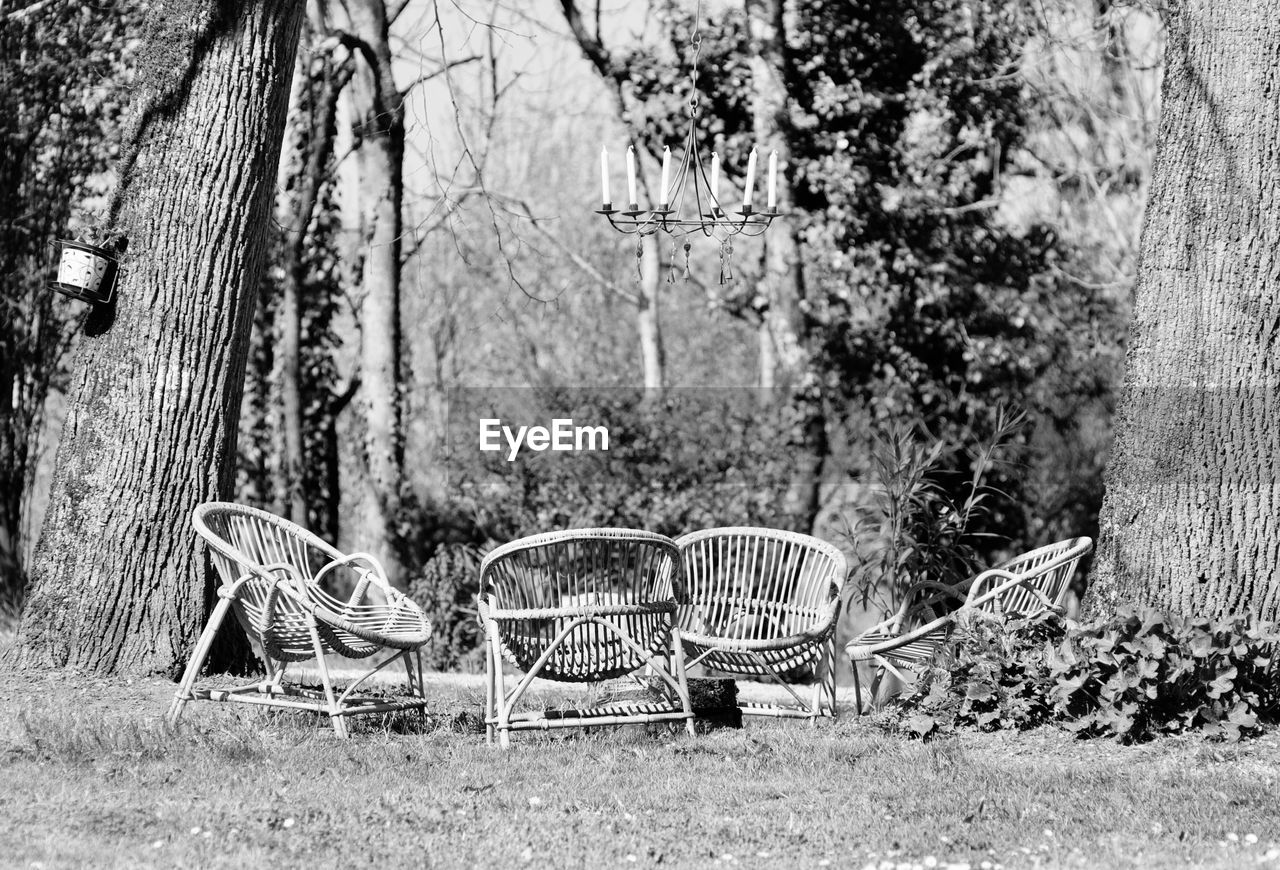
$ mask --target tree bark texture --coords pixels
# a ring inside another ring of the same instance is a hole
[[[1160,130],[1142,239],[1123,391],[1117,412],[1115,445],[1107,473],[1091,608],[1105,614],[1121,602],[1148,603],[1196,617],[1248,612],[1272,620],[1280,615],[1280,315],[1280,5],[1272,0],[1219,4],[1179,1],[1170,8]]]
[[[177,674],[200,631],[213,595],[205,555],[190,528],[191,510],[201,502],[231,494],[234,450],[252,312],[263,263],[292,66],[303,7],[301,0],[183,3],[173,1],[154,9],[134,122],[112,208],[113,228],[128,237],[129,251],[114,305],[93,312],[74,360],[69,406],[52,482],[49,507],[31,568],[32,586],[18,640],[25,659],[31,663],[109,672]]]
[[[357,162],[360,176],[361,220],[364,243],[360,314],[361,334],[359,408],[364,425],[363,452],[367,467],[365,496],[351,536],[357,548],[377,553],[393,582],[402,582],[397,532],[403,482],[403,377],[400,293],[404,142],[405,138],[403,98],[393,80],[388,19],[384,0],[354,0],[348,6],[361,63],[354,77],[359,117]]]

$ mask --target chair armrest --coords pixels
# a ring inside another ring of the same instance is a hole
[[[286,597],[298,605],[310,606],[305,597],[304,581],[297,569],[291,563],[279,562],[258,566],[250,566],[250,570],[233,583],[218,590],[218,596],[234,600],[238,596],[240,588],[247,583],[254,580],[264,581],[270,585],[263,608],[263,630],[273,622],[278,599],[282,591]],[[278,576],[282,572],[285,576]]]
[[[949,585],[930,580],[919,581],[911,586],[904,594],[904,599],[908,601],[920,592],[928,590],[935,590],[939,596],[953,598],[963,602],[965,596],[964,593],[977,578],[972,577],[953,585]]]
[[[845,649],[851,654],[854,647],[858,648],[861,656],[867,656],[899,648],[928,635],[954,622],[956,618],[956,614],[949,614],[918,627],[889,638],[881,639],[869,644],[860,642],[866,637],[890,622],[882,623],[867,630],[847,643]]]
[[[316,575],[312,582],[319,585],[326,575],[339,568],[349,567],[356,571],[359,578],[347,602],[347,608],[362,604],[371,585],[378,589],[386,596],[388,603],[394,604],[401,593],[392,587],[379,560],[370,553],[357,552],[332,561],[324,566]],[[365,567],[360,567],[360,563],[364,563]]]
[[[901,622],[899,613],[881,622],[869,627],[849,642],[855,643],[864,636],[892,631],[896,634],[899,631]]]
[[[975,608],[999,596],[1012,589],[1028,582],[1030,575],[1016,575],[1001,569],[988,569],[977,576],[964,605],[965,608]],[[979,592],[981,585],[978,581],[988,579],[999,579],[1004,581],[984,592]]]

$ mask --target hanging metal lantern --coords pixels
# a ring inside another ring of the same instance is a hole
[[[113,297],[118,270],[117,251],[72,240],[59,240],[54,241],[59,249],[57,280],[50,282],[50,288],[73,298],[96,304],[108,304]]]

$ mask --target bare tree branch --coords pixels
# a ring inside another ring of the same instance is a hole
[[[408,94],[416,87],[441,75],[446,74],[450,70],[459,66],[481,60],[481,55],[472,55],[465,58],[447,62],[438,70],[420,76],[400,91],[402,99],[407,98]]]

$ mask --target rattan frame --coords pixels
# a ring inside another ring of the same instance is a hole
[[[795,702],[779,704],[739,703],[743,714],[810,719],[837,717],[834,640],[847,568],[845,556],[833,545],[812,536],[787,531],[755,527],[723,527],[691,532],[675,540],[681,554],[689,598],[680,607],[679,625],[688,668],[699,664],[717,672],[774,682],[783,687]],[[812,700],[805,701],[786,678],[810,667],[813,671]]]
[[[878,695],[886,672],[907,683],[903,670],[931,664],[945,645],[958,621],[980,614],[996,617],[1033,616],[1051,609],[1062,613],[1071,579],[1080,560],[1092,550],[1093,542],[1089,537],[1075,537],[1031,550],[953,586],[925,580],[908,589],[896,614],[864,631],[844,647],[853,668],[856,702],[860,714],[864,709],[858,663],[872,661],[877,669],[869,690],[867,707],[878,703]],[[948,613],[943,610],[958,605]]]
[[[431,625],[418,605],[391,586],[377,558],[364,553],[346,555],[300,526],[266,511],[227,502],[210,502],[195,508],[191,524],[206,544],[221,582],[216,606],[193,651],[166,719],[175,724],[188,700],[212,700],[308,710],[328,715],[339,739],[349,736],[345,717],[426,707],[419,650],[430,638]],[[235,615],[265,667],[266,678],[228,688],[195,688],[217,631],[229,612]],[[390,699],[355,694],[357,689],[372,676],[398,661],[404,663],[410,696]],[[351,660],[368,659],[385,652],[392,653],[338,692],[326,658],[331,653]],[[284,681],[289,663],[313,661],[321,677],[321,692]],[[350,598],[343,602],[324,591],[321,583],[329,573],[341,570],[352,570],[357,578]]]
[[[490,552],[481,563],[478,610],[486,641],[486,728],[488,741],[509,747],[511,731],[684,720],[687,732],[693,734],[693,718],[675,613],[682,586],[679,553],[673,541],[662,535],[630,529],[584,529],[540,534],[513,541]],[[652,703],[627,701],[579,710],[513,712],[535,678],[569,682],[597,683],[620,677],[634,677],[646,686],[661,685],[663,698]],[[512,689],[507,690],[503,660],[522,672]]]

